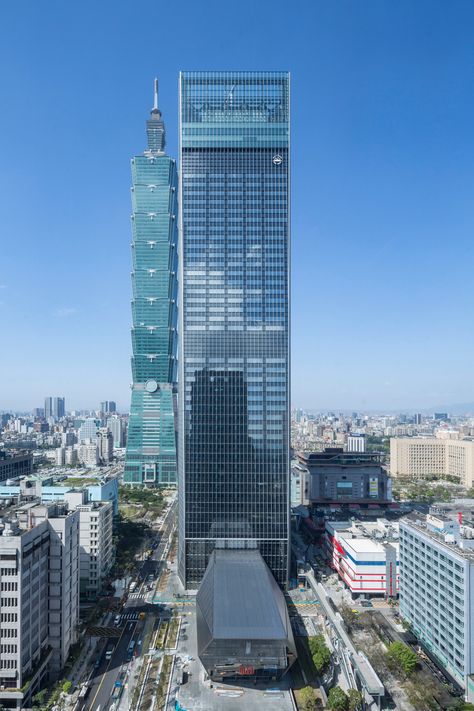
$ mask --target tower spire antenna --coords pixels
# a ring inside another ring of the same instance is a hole
[[[148,146],[148,150],[159,153],[164,152],[165,142],[165,128],[160,109],[158,107],[158,78],[155,77],[154,82],[154,99],[150,117],[147,123]]]
[[[158,111],[158,78],[155,77],[154,82],[154,100],[153,111],[156,112]]]

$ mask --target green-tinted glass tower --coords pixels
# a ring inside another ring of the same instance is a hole
[[[132,321],[132,373],[133,381],[124,480],[127,484],[151,486],[176,484],[176,442],[175,423],[176,401],[177,304],[177,163],[165,153],[165,130],[158,104],[158,87],[155,79],[154,107],[147,123],[148,149],[132,159],[132,264]]]

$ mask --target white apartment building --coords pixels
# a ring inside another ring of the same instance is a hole
[[[115,415],[107,419],[107,428],[111,431],[113,438],[113,445],[114,449],[118,449],[124,447],[124,424],[123,420],[119,417]]]
[[[400,521],[400,612],[422,644],[437,658],[439,662],[465,690],[466,701],[474,702],[474,607],[472,601],[474,593],[474,527],[460,526],[457,521],[438,515],[413,514]]]
[[[100,425],[100,420],[93,418],[86,418],[82,424],[79,430],[78,439],[80,443],[90,441],[96,442],[97,438],[97,432]]]
[[[113,504],[109,502],[98,502],[77,506],[80,516],[80,583],[81,595],[88,597],[96,597],[109,573],[114,562],[114,554],[112,537],[113,533]]]
[[[53,504],[46,506],[28,504],[15,511],[11,520],[5,521],[0,531],[0,704],[2,708],[15,709],[29,708],[32,696],[46,683],[49,674],[55,675],[65,663],[71,645],[76,639],[79,604],[78,594],[79,515]]]
[[[113,447],[114,443],[113,436],[110,430],[106,427],[102,428],[99,428],[97,438],[98,453],[99,459],[101,463],[106,464],[112,461],[113,457]]]
[[[474,441],[416,437],[418,438],[391,438],[390,443],[390,470],[392,477],[403,477],[413,479],[422,479],[432,475],[442,478],[448,475],[458,478],[460,483],[469,488],[474,484]]]
[[[347,452],[355,452],[364,453],[366,449],[366,440],[364,434],[351,434],[353,435],[348,435],[347,440]]]
[[[78,448],[78,458],[79,462],[83,464],[87,467],[94,467],[99,464],[99,460],[98,447],[96,441],[92,442],[90,441],[85,443],[80,444]]]
[[[64,466],[66,462],[65,459],[66,452],[66,448],[62,446],[58,447],[55,451],[55,462],[57,466]]]
[[[78,451],[72,446],[70,447],[66,447],[65,454],[65,464],[68,465],[74,465],[78,463]]]
[[[65,664],[72,644],[77,640],[77,626],[79,622],[79,512],[71,509],[67,504],[56,503],[28,504],[19,508],[17,515],[21,527],[31,528],[38,525],[44,521],[48,521],[50,537],[49,562],[49,600],[48,609],[49,643],[53,650],[49,670],[52,674],[58,674]]]

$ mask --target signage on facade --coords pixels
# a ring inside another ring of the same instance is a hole
[[[239,674],[242,675],[253,675],[255,670],[253,666],[247,665],[241,665],[239,669]]]

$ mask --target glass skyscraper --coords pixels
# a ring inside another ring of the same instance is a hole
[[[288,572],[289,508],[289,74],[282,72],[185,72],[180,75],[180,261],[179,451],[179,574],[186,589],[199,586],[213,548],[258,548],[281,586],[286,584]]]
[[[124,480],[127,484],[152,486],[176,483],[176,461],[175,406],[177,363],[176,359],[177,343],[177,196],[178,180],[175,160],[165,154],[165,130],[158,104],[157,82],[155,80],[155,103],[147,124],[148,147],[144,154],[132,158],[132,264],[132,299],[132,368],[133,384],[126,453]]]

